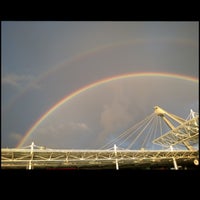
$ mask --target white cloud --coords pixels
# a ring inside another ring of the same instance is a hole
[[[70,122],[69,125],[72,130],[84,130],[82,131],[86,130],[89,130],[89,128],[85,123],[81,122]]]
[[[19,89],[23,89],[27,87],[28,84],[29,86],[31,82],[32,84],[32,82],[35,78],[33,76],[29,75],[22,75],[12,74],[8,74],[3,77],[2,78],[2,84],[6,84],[16,88]],[[33,87],[34,88],[39,88],[38,84],[35,83],[30,85]]]
[[[101,123],[103,127],[104,131],[109,132],[113,132],[111,131],[116,130],[117,127],[121,127],[124,123],[130,121],[131,119],[131,115],[128,108],[129,108],[130,102],[130,101],[127,95],[126,96],[124,85],[121,83],[112,83],[114,84],[110,84],[111,91],[113,95],[112,98],[111,102],[109,104],[105,104],[101,113],[101,118],[100,116]]]
[[[37,132],[34,133],[39,133],[40,137],[44,136],[45,137],[53,137],[51,138],[57,137],[66,136],[66,133],[70,133],[78,131],[88,131],[89,129],[89,128],[85,123],[81,122],[69,122],[68,124],[61,122],[57,123],[51,122],[52,123],[47,125],[49,126],[41,126],[37,128]],[[31,136],[35,137],[34,134]]]
[[[104,130],[108,131],[112,131],[116,129],[116,127],[119,127],[126,122],[131,120],[131,116],[127,109],[122,105],[118,103],[113,103],[112,105],[108,106],[109,105],[105,106],[104,105],[104,109],[101,114],[101,123],[104,129]]]
[[[132,120],[132,116],[128,109],[127,110],[127,105],[126,105],[115,99],[110,105],[104,105],[104,108],[101,114],[100,121],[100,122],[102,126],[102,132],[100,132],[97,138],[97,143],[101,145],[105,144],[106,142],[106,137],[107,139],[109,135],[115,134],[117,130],[122,128],[126,123],[131,121]]]
[[[2,82],[3,84],[7,84],[12,86],[19,87],[21,82],[24,81],[30,80],[31,76],[19,75],[13,74],[9,74],[2,78]]]

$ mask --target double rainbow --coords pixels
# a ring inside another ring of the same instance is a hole
[[[24,144],[26,140],[41,123],[50,115],[57,109],[65,103],[69,101],[80,94],[95,87],[99,86],[103,84],[111,82],[116,80],[123,79],[138,77],[154,77],[154,76],[158,77],[162,77],[178,79],[189,81],[191,81],[195,83],[198,83],[198,79],[191,77],[178,74],[164,73],[159,73],[155,72],[157,73],[134,73],[124,74],[116,76],[106,78],[85,86],[74,92],[68,95],[62,99],[53,106],[36,121],[31,128],[27,131],[25,135],[19,143],[18,142],[17,148],[22,147]]]

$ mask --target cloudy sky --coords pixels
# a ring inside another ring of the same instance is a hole
[[[185,119],[191,110],[198,112],[198,47],[199,23],[194,21],[165,22],[159,21],[152,22],[100,21],[35,21],[2,21],[1,26],[1,50],[2,54],[1,73],[2,86],[1,99],[2,116],[1,137],[1,146],[10,148],[29,145],[33,140],[36,145],[52,148],[99,148],[116,137],[154,112],[153,107],[157,105],[168,111]],[[150,145],[152,138],[143,136],[141,142]],[[127,145],[132,143],[138,136],[126,140]],[[53,109],[62,99],[66,99],[62,104]],[[165,74],[177,74],[172,76]],[[150,126],[148,130],[154,130]],[[111,77],[120,77],[114,79]]]

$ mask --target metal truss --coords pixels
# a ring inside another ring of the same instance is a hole
[[[121,149],[114,145],[114,148],[102,150],[60,149],[50,149],[34,145],[34,143],[26,147],[20,149],[14,148],[5,148],[1,149],[1,169],[14,169],[18,168],[33,169],[67,168],[86,169],[113,169],[126,168],[130,169],[134,168],[147,169],[156,167],[160,168],[163,167],[171,169],[179,169],[179,167],[195,166],[199,166],[199,150],[192,147],[192,145],[197,145],[199,141],[198,139],[199,133],[199,116],[194,116],[194,112],[191,112],[191,119],[185,120],[179,117],[169,113],[157,106],[155,108],[155,113],[163,119],[170,128],[170,131],[152,141],[153,143],[168,147],[168,150],[149,150],[143,149],[139,150]],[[172,146],[184,144],[187,150],[174,150]],[[176,127],[165,117],[167,116],[179,123],[180,125]]]
[[[161,166],[168,166],[173,167],[177,169],[177,163],[187,165],[188,162],[193,163],[194,161],[198,162],[198,151],[178,150],[167,150],[129,150],[117,150],[115,145],[115,149],[103,150],[68,150],[54,149],[56,150],[48,149],[9,149],[3,148],[1,152],[1,166],[3,169],[8,168],[21,168],[32,169],[47,168],[45,169],[54,168],[78,168],[82,169],[93,168],[114,168],[119,169],[119,166],[123,168],[124,167],[130,168],[139,167]]]
[[[152,141],[153,143],[168,147],[176,145],[181,143],[188,142],[192,145],[197,144],[199,141],[199,126],[198,124],[199,116],[196,116],[196,117],[189,120],[184,123],[173,129],[161,136]]]

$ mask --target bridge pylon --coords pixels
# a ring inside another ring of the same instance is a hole
[[[189,150],[194,150],[194,148],[191,144],[198,144],[199,128],[198,122],[199,116],[195,116],[194,112],[191,109],[190,115],[190,119],[186,120],[180,117],[166,111],[158,106],[154,106],[154,113],[155,113],[163,119],[163,120],[171,130],[163,135],[153,140],[153,143],[159,144],[165,146],[170,146],[168,147],[179,144],[183,143],[182,144]],[[172,121],[173,121],[179,124],[176,128],[173,124]]]

